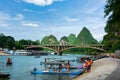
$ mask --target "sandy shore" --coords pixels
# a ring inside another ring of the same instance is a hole
[[[112,72],[114,72],[118,71],[115,69],[119,68],[120,70],[120,65],[118,68],[119,63],[117,62],[120,62],[120,60],[115,59],[111,58],[105,58],[101,59],[94,61],[91,68],[91,72],[83,73],[82,75],[78,76],[72,80],[111,80],[106,78],[110,77],[108,76],[113,77],[115,74]],[[114,78],[113,80],[118,80]],[[112,75],[111,76],[112,73],[114,74]],[[118,76],[115,77],[118,78]],[[120,73],[115,73],[118,74]]]

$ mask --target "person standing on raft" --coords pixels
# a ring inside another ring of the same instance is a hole
[[[69,61],[66,67],[68,73],[70,70],[70,63]]]
[[[91,66],[93,62],[92,59],[88,58],[87,57],[87,61],[86,59],[85,62],[83,66],[85,68],[86,68],[85,72],[90,72]]]

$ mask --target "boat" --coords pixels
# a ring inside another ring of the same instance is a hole
[[[73,62],[73,60],[61,60],[61,58],[46,58],[45,57],[44,62],[40,62],[47,65],[51,65],[54,64],[52,65],[56,64],[54,65],[58,64],[56,65],[63,64],[65,65],[71,62]]]
[[[12,61],[11,58],[7,58],[7,60],[6,64],[8,65],[12,65]]]
[[[64,68],[61,72],[57,71],[47,70],[44,71],[34,70],[30,73],[35,74],[46,74],[59,75],[79,75],[83,73],[84,71],[84,69],[78,69],[74,71],[70,71],[70,72],[65,71],[65,70]]]
[[[6,64],[8,65],[12,65],[12,62],[7,62]]]
[[[15,51],[16,55],[24,56],[32,54],[31,51],[27,50],[17,50]]]
[[[55,58],[57,59],[53,58],[45,58],[45,61],[42,63],[45,64],[45,70],[43,71],[37,70],[35,67],[33,71],[30,72],[33,74],[48,74],[61,75],[78,75],[84,72],[84,68],[76,67],[77,66],[72,66],[70,65],[70,61],[73,61],[71,60],[62,60]],[[70,67],[69,68],[67,67],[69,63]]]
[[[54,65],[60,65],[60,64],[64,65],[63,68],[66,68],[66,66],[69,62],[71,65],[71,63],[75,61],[73,60],[63,60],[60,58],[45,58],[44,62],[40,62],[40,65],[44,64],[47,65],[51,65],[49,66]],[[83,69],[83,67],[82,66],[78,66],[70,65],[70,69]],[[47,67],[50,69],[52,67]],[[58,66],[58,68],[59,68],[59,67]]]

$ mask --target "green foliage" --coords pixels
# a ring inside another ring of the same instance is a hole
[[[24,49],[24,45],[39,45],[39,43],[40,45],[39,40],[34,41],[30,40],[20,39],[22,40],[16,41],[15,46],[16,49]]]
[[[15,48],[18,49],[25,49],[23,45],[20,43],[18,42],[20,41],[16,41],[15,44]]]
[[[99,52],[97,50],[88,48],[71,48],[73,49],[69,49],[63,52],[66,53],[71,53],[74,54],[72,53],[77,54],[75,53],[80,54],[88,54],[95,55]]]
[[[111,49],[115,50],[119,50],[120,48],[120,40],[118,40],[113,44],[113,48]]]
[[[20,42],[19,43],[22,45],[39,45],[40,44],[38,40],[35,41],[22,39],[18,41]]]
[[[44,45],[58,45],[59,43],[57,39],[54,35],[48,35],[50,36],[46,36],[42,39],[41,44]]]
[[[67,37],[65,36],[63,36],[60,40],[60,44],[63,45],[68,45],[69,43],[69,41]]]
[[[119,36],[120,38],[120,0],[107,0],[107,3],[105,7],[105,12],[104,10],[105,14],[105,18],[107,16],[109,16],[107,22],[105,29],[106,34],[107,33],[104,37],[103,41],[103,45],[104,43],[106,47],[107,45],[107,50],[110,51],[114,52],[116,49],[120,49],[119,44],[118,44],[120,40]]]
[[[5,36],[4,34],[0,34],[0,47],[3,48],[13,49],[13,48],[15,45],[15,41],[13,37],[9,36]]]
[[[69,42],[68,38],[65,36],[64,36],[59,40],[61,41],[62,40],[68,42]]]
[[[76,40],[75,43],[80,45],[91,44],[98,44],[97,40],[95,40],[89,31],[85,26],[78,35]]]
[[[70,45],[74,45],[75,43],[76,38],[75,34],[70,34],[68,37],[69,43]]]

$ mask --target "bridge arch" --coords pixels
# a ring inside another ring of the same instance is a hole
[[[104,52],[106,50],[102,49],[105,47],[102,45],[73,45],[75,46],[67,45],[30,45],[25,47],[27,47],[27,49],[30,48],[36,48],[34,47],[38,48],[42,47],[40,48],[45,48],[51,50],[60,55],[61,55],[63,51],[74,48],[89,48],[98,50]]]
[[[34,48],[43,48],[46,49],[44,48],[54,51],[56,54],[57,52],[57,50],[56,49],[44,46],[30,46],[28,47],[27,48],[27,49]]]
[[[75,47],[71,47],[60,50],[60,52],[64,52],[63,51],[75,48],[84,48],[95,49],[100,51],[105,52],[105,50],[97,47],[84,46],[73,46]]]

